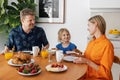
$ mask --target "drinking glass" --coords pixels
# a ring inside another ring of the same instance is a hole
[[[13,52],[6,52],[5,55],[5,59],[8,60],[12,58],[13,54]]]
[[[52,62],[52,56],[53,56],[55,52],[52,50],[48,50],[48,62]]]
[[[48,50],[41,50],[41,57],[43,58],[47,58],[48,56]]]

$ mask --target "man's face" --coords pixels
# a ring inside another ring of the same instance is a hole
[[[35,16],[29,15],[25,16],[25,17],[21,19],[22,26],[26,29],[30,29],[34,28],[35,22]]]

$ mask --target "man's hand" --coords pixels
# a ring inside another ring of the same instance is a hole
[[[6,45],[5,48],[0,54],[5,54],[3,53],[9,52],[9,49]]]

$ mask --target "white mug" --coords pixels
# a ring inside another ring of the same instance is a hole
[[[64,56],[63,51],[61,50],[57,50],[56,53],[56,60],[57,62],[61,62]]]
[[[34,46],[32,47],[33,57],[34,57],[38,56],[39,50],[40,50],[38,46]]]

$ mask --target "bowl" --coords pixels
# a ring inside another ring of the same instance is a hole
[[[109,37],[112,38],[118,38],[120,35],[120,34],[109,34]]]

